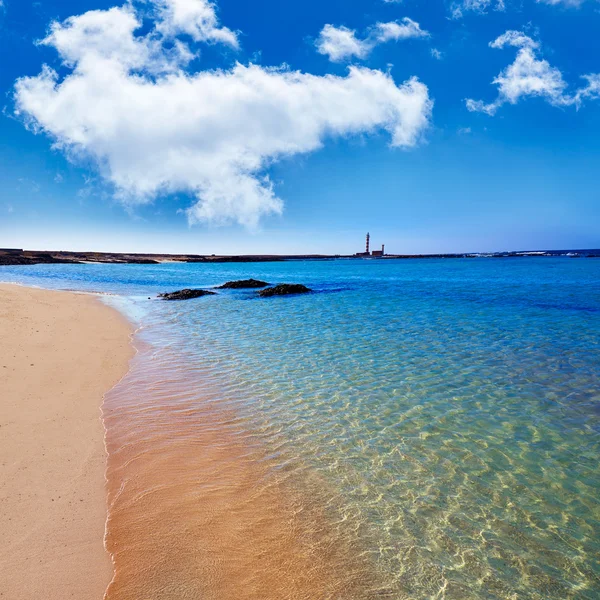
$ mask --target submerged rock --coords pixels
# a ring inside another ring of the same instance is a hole
[[[242,289],[263,288],[271,285],[266,282],[250,278],[252,279],[232,281],[223,284],[216,289]]]
[[[197,289],[184,289],[178,291],[167,293],[161,293],[158,297],[163,299],[172,301],[177,300],[188,300],[208,295],[216,295],[215,292],[205,290]]]
[[[260,297],[268,297],[281,295],[302,294],[308,293],[312,291],[311,289],[301,284],[281,284],[265,289],[259,292]]]

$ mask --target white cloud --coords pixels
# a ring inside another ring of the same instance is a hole
[[[452,17],[457,19],[463,17],[466,12],[472,12],[480,14],[485,14],[490,10],[503,11],[506,9],[505,0],[457,0],[452,4],[450,9]],[[554,6],[558,6],[573,7],[578,8],[587,0],[536,0],[537,3],[546,4]],[[383,0],[387,2],[395,0]]]
[[[224,43],[236,48],[240,47],[237,34],[225,27],[219,27],[214,4],[206,0],[151,0],[157,7],[158,19],[157,30],[169,37],[175,37],[181,34],[186,34],[192,37],[196,42]]]
[[[490,10],[503,11],[506,9],[505,0],[457,0],[451,6],[451,14],[453,18],[462,18],[466,12],[472,12],[481,14],[485,14]],[[558,6],[573,7],[578,8],[587,0],[536,0],[537,3],[546,4],[554,6]],[[383,0],[387,2],[395,0]]]
[[[539,48],[539,43],[520,31],[512,30],[508,30],[488,45],[493,48],[500,49],[508,45],[519,48],[528,48],[535,49]]]
[[[68,18],[63,23],[55,22],[51,24],[49,34],[40,44],[56,48],[65,64],[81,72],[100,64],[128,70],[145,69],[153,73],[166,72],[176,70],[191,59],[193,55],[185,44],[177,43],[166,53],[158,36],[135,36],[134,32],[143,25],[130,5],[103,10],[90,11],[82,15]]]
[[[384,43],[392,40],[395,41],[416,38],[428,37],[431,35],[426,31],[422,30],[419,24],[406,16],[400,23],[396,21],[384,23],[377,23],[373,30],[373,36],[378,43]]]
[[[354,58],[365,59],[375,46],[390,41],[396,41],[414,38],[422,38],[431,36],[428,32],[422,29],[418,23],[407,17],[400,21],[395,21],[383,23],[379,22],[369,29],[367,36],[362,39],[356,38],[356,31],[342,26],[338,27],[328,24],[324,26],[316,42],[318,52],[327,56],[332,62],[338,62]]]
[[[281,213],[282,203],[266,173],[268,166],[279,159],[318,150],[329,138],[388,131],[392,146],[409,147],[416,145],[429,123],[432,106],[427,87],[415,78],[397,86],[390,75],[377,70],[352,67],[346,77],[313,75],[289,70],[237,64],[231,69],[188,73],[184,68],[191,54],[186,45],[174,37],[175,46],[167,51],[162,44],[165,19],[161,12],[154,28],[136,36],[140,23],[139,15],[129,4],[119,8],[90,12],[53,25],[44,45],[55,47],[70,72],[63,78],[46,65],[38,76],[21,78],[15,85],[16,111],[34,131],[50,135],[56,146],[74,160],[94,160],[104,178],[115,188],[117,197],[128,206],[148,202],[165,193],[192,193],[197,199],[187,212],[190,222],[237,222],[253,228],[264,215]]]
[[[569,7],[578,7],[582,5],[586,0],[536,0],[537,3],[542,3],[556,6],[557,5],[561,5]]]
[[[583,99],[600,99],[600,74],[590,74],[582,76],[587,82],[586,86],[577,90],[574,97],[574,104],[579,107]]]
[[[504,0],[460,0],[462,1],[454,2],[451,6],[451,13],[452,17],[457,19],[463,17],[465,12],[473,12],[481,14],[487,13],[490,9],[500,11],[506,10]]]
[[[435,48],[432,48],[431,51],[431,56],[436,59],[438,60],[442,60],[443,58],[443,53],[439,50]]]
[[[337,62],[354,57],[365,58],[373,48],[363,40],[359,40],[356,36],[356,31],[343,27],[336,27],[330,24],[326,24],[322,30],[316,43],[317,49],[320,54],[327,55],[331,61]]]
[[[510,30],[490,43],[490,47],[500,49],[508,45],[519,49],[514,62],[507,67],[493,80],[493,84],[498,85],[498,98],[489,104],[479,100],[467,99],[466,104],[468,110],[475,112],[482,112],[492,116],[505,103],[515,104],[523,97],[541,97],[554,106],[561,106],[580,105],[583,98],[596,98],[600,89],[600,75],[587,75],[588,86],[576,91],[573,96],[566,93],[567,85],[559,69],[550,65],[548,61],[538,58],[539,43],[522,32]]]

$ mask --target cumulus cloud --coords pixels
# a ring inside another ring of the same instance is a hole
[[[498,85],[498,95],[495,101],[488,103],[480,100],[466,99],[467,109],[474,112],[482,112],[492,116],[496,113],[499,108],[506,103],[515,104],[523,97],[541,97],[554,106],[563,106],[580,105],[583,99],[598,97],[600,75],[593,74],[584,76],[588,82],[587,86],[576,91],[572,96],[566,92],[567,85],[563,78],[561,71],[545,60],[538,57],[540,47],[539,43],[520,31],[510,30],[490,43],[490,47],[500,49],[509,46],[519,48],[514,62],[507,67],[493,80],[493,84]]]
[[[322,30],[316,43],[317,50],[320,54],[327,55],[331,61],[337,62],[354,57],[363,58],[367,56],[373,48],[363,40],[356,38],[356,31],[343,26],[337,27],[327,23]]]
[[[189,29],[180,28],[181,38],[161,2],[150,27],[140,34],[141,16],[131,4],[104,11],[92,11],[52,25],[48,36],[42,43],[57,50],[67,71],[64,77],[46,65],[38,76],[20,78],[15,85],[16,112],[33,131],[50,135],[56,147],[74,160],[92,160],[123,202],[129,205],[148,202],[162,194],[186,192],[197,198],[187,212],[190,222],[236,222],[254,228],[262,216],[280,213],[283,205],[267,175],[267,167],[277,160],[318,150],[329,138],[388,131],[392,146],[409,148],[417,144],[429,122],[432,105],[426,85],[413,78],[398,86],[389,74],[365,68],[352,67],[346,76],[318,76],[285,69],[237,64],[232,69],[191,72],[186,68],[193,54],[187,44],[190,36],[210,43],[219,42],[233,45],[230,37],[223,33],[207,33],[205,18]],[[217,31],[228,31],[212,22]]]
[[[55,22],[51,24],[49,35],[40,43],[57,50],[66,66],[74,68],[80,73],[101,64],[116,66],[120,65],[125,70],[146,69],[154,73],[176,70],[193,56],[185,44],[177,44],[166,53],[159,38],[155,36],[135,36],[134,32],[143,25],[130,5],[119,8],[90,11],[80,16],[70,17],[61,23]]]
[[[396,41],[414,38],[423,38],[431,36],[428,32],[420,28],[420,24],[407,17],[400,21],[384,22],[379,22],[370,28],[366,36],[361,39],[356,36],[356,31],[342,26],[338,27],[329,24],[325,25],[316,41],[316,46],[319,53],[327,56],[332,62],[339,62],[352,59],[354,57],[361,59],[366,58],[377,45],[391,41]]]
[[[220,27],[217,18],[214,4],[206,0],[152,0],[156,7],[158,20],[156,29],[167,37],[175,37],[181,34],[187,34],[197,42],[224,43],[236,48],[240,45],[236,33],[225,27]]]

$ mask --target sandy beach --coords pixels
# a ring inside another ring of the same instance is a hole
[[[90,295],[48,291],[1,284],[0,289],[0,479],[0,597],[12,600],[63,600],[69,598],[80,600],[101,600],[112,576],[112,564],[103,544],[106,520],[104,431],[100,410],[104,394],[125,374],[133,351],[129,341],[130,327],[120,315]]]

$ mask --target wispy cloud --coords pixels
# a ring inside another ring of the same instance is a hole
[[[39,183],[33,180],[26,178],[18,178],[16,187],[17,191],[23,193],[36,194],[41,191],[41,187]]]
[[[367,34],[362,38],[356,37],[356,31],[343,26],[338,27],[328,24],[324,26],[315,44],[319,53],[327,56],[332,62],[340,62],[354,58],[365,59],[377,45],[392,41],[397,41],[415,38],[425,38],[430,37],[429,33],[421,28],[419,24],[410,18],[406,17],[400,21],[384,22],[378,22],[368,30]]]
[[[491,104],[480,100],[466,99],[467,109],[474,112],[482,112],[492,116],[506,103],[515,104],[523,97],[541,97],[554,106],[579,106],[584,99],[598,98],[600,90],[600,75],[592,74],[583,76],[589,84],[570,95],[566,91],[568,87],[560,70],[538,56],[540,49],[539,43],[521,31],[510,30],[489,44],[491,48],[501,49],[508,46],[519,48],[514,62],[507,67],[493,80],[493,84],[498,85],[498,96]]]
[[[452,17],[456,19],[462,18],[468,12],[480,14],[485,14],[491,11],[504,11],[506,8],[505,0],[457,0],[451,4],[450,12]],[[571,8],[577,8],[589,1],[594,2],[598,2],[598,0],[534,0],[539,4],[546,4],[554,6],[561,6]]]
[[[588,83],[583,87],[578,89],[573,97],[574,103],[578,108],[584,99],[591,99],[595,100],[600,99],[600,74],[588,74],[581,77]]]
[[[579,7],[587,0],[536,0],[537,3],[541,3],[546,4],[557,6],[559,5],[567,7]]]
[[[457,19],[462,18],[466,12],[470,12],[484,14],[491,10],[502,11],[506,9],[504,0],[460,0],[452,4],[450,9],[452,18]]]
[[[186,192],[197,198],[187,212],[190,222],[239,223],[254,228],[262,216],[280,213],[283,205],[265,169],[280,159],[319,150],[329,138],[388,131],[392,146],[409,148],[418,143],[429,123],[432,106],[427,87],[414,77],[398,86],[387,72],[353,66],[345,77],[329,75],[319,76],[287,69],[237,64],[229,70],[208,70],[190,73],[186,68],[195,52],[191,40],[237,47],[237,35],[219,24],[212,4],[202,0],[155,0],[154,23],[140,33],[141,17],[132,4],[90,12],[52,24],[49,36],[41,43],[58,51],[67,75],[63,77],[46,65],[38,76],[19,79],[15,89],[16,112],[34,132],[47,134],[71,160],[93,159],[103,179],[113,186],[117,198],[128,206],[149,202],[161,194]],[[397,30],[376,28],[375,33],[389,40],[404,35]]]

